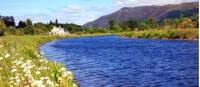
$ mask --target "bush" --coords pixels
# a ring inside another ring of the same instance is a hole
[[[2,29],[0,29],[0,36],[3,36],[4,34],[4,30]]]

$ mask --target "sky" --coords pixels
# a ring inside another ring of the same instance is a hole
[[[56,18],[61,23],[73,23],[77,24],[82,25],[88,22],[90,22],[100,17],[101,16],[106,15],[118,10],[123,7],[132,7],[148,5],[157,5],[174,4],[186,2],[194,2],[199,0],[1,0],[0,11],[0,15],[7,16],[14,16],[16,22],[23,20],[23,21],[29,18],[35,23],[38,22],[42,22],[46,23],[50,21],[50,20],[55,21]]]

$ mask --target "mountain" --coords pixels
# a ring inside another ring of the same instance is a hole
[[[171,18],[171,19],[175,18],[179,18],[182,15],[187,16],[191,16],[195,13],[199,13],[199,2],[192,2],[190,3],[174,4],[170,4],[162,6],[155,5],[149,6],[131,7],[125,7],[121,9],[120,10],[115,12],[108,15],[103,16],[99,18],[92,22],[87,23],[82,27],[90,27],[88,26],[97,27],[102,27],[106,28],[109,27],[109,23],[108,23],[111,19],[117,21],[115,22],[121,23],[125,21],[133,19],[142,20],[148,19],[150,17],[154,17],[156,20],[161,22],[163,20],[167,18]]]

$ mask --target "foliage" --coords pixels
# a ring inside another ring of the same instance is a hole
[[[164,29],[166,30],[162,29],[163,30],[153,29],[155,30],[150,30],[138,31],[128,32],[120,34],[121,36],[133,38],[139,38],[154,39],[180,39],[193,40],[197,40],[199,38],[198,29],[167,29],[169,30]]]
[[[7,27],[13,26],[14,28],[15,24],[15,21],[13,16],[0,16],[0,19],[4,21]]]
[[[5,29],[6,27],[6,25],[4,21],[0,19],[0,27],[1,29]]]
[[[3,36],[4,34],[4,30],[2,29],[0,29],[0,36]]]
[[[25,28],[26,26],[26,22],[22,21],[19,21],[17,28]]]

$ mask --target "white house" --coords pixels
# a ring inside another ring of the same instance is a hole
[[[58,27],[54,26],[50,33],[50,35],[69,35],[69,32],[65,30],[66,29],[59,27],[61,26]]]

